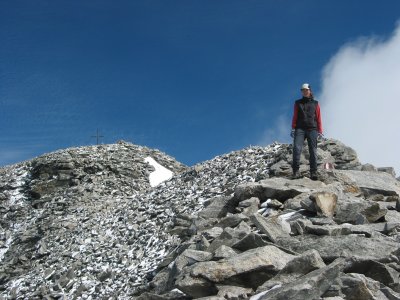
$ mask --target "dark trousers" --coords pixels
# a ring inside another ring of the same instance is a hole
[[[310,130],[296,129],[293,144],[293,158],[292,167],[294,172],[299,170],[300,164],[300,159],[303,147],[304,140],[307,139],[310,157],[309,159],[310,167],[310,172],[317,172],[317,139],[318,135],[317,130]]]

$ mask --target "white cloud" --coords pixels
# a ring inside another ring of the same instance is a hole
[[[400,22],[392,35],[387,39],[383,40],[376,37],[363,38],[343,46],[324,68],[322,82],[322,91],[319,98],[321,105],[325,135],[340,140],[356,150],[362,163],[371,163],[378,167],[391,166],[395,168],[397,175],[400,175],[400,135],[399,131],[400,101]]]

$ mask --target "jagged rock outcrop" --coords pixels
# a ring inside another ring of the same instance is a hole
[[[226,154],[188,168],[159,151],[124,143],[87,148],[69,149],[41,157],[32,161],[1,169],[0,204],[1,221],[0,244],[0,297],[13,299],[66,298],[96,299],[101,298],[136,299],[337,299],[399,299],[400,243],[399,183],[389,169],[371,168],[360,163],[354,150],[335,140],[326,140],[320,144],[319,155],[321,164],[328,163],[336,167],[332,170],[321,170],[320,180],[315,181],[305,178],[290,180],[291,145],[274,144],[266,147],[252,147]],[[152,188],[148,178],[153,169],[145,160],[149,156],[176,174],[172,178]],[[307,175],[306,154],[304,150],[302,174]]]

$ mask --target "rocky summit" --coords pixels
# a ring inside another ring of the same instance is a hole
[[[400,185],[392,168],[380,168],[359,162],[356,152],[339,141],[328,139],[319,143],[319,180],[309,180],[307,146],[302,155],[301,179],[290,180],[292,145],[274,143],[266,147],[251,147],[219,156],[191,167],[186,166],[160,151],[123,142],[115,144],[66,149],[0,169],[0,299],[135,299],[140,300],[213,299],[336,299],[400,299]],[[160,179],[160,173],[172,175]]]

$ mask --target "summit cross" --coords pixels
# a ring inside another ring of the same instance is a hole
[[[96,138],[97,142],[97,145],[99,145],[99,138],[103,138],[104,136],[99,134],[99,130],[97,128],[97,132],[95,136],[91,136],[92,138]]]

